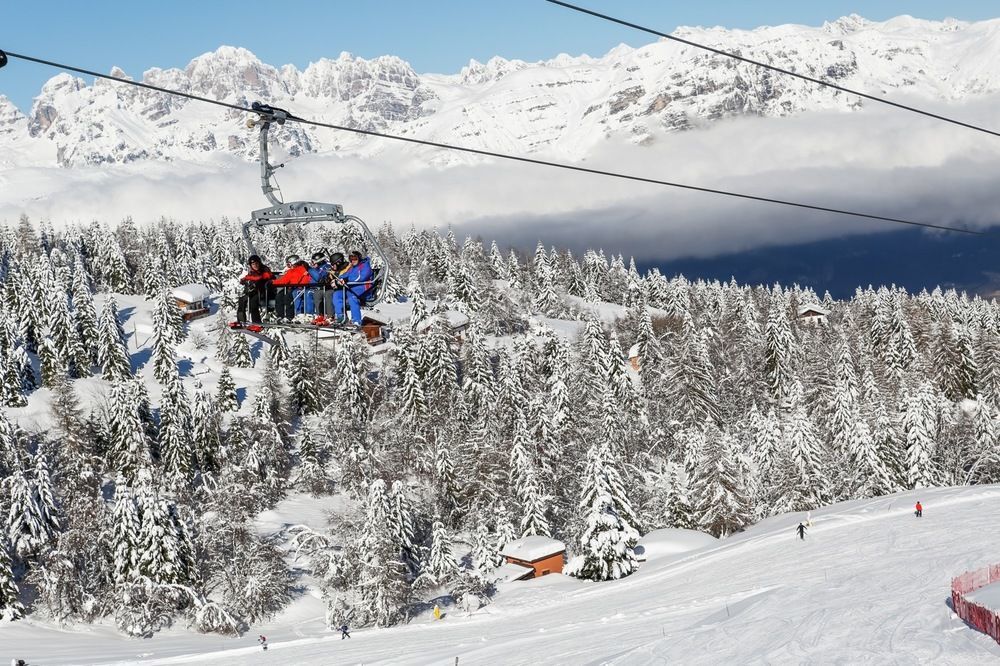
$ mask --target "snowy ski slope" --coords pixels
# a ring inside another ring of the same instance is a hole
[[[947,607],[951,576],[1000,559],[1000,485],[913,491],[879,499],[847,502],[813,512],[807,539],[799,543],[792,530],[804,515],[790,514],[769,519],[741,534],[678,559],[649,561],[634,576],[614,583],[590,584],[557,576],[504,586],[493,604],[469,616],[452,608],[440,622],[432,622],[429,610],[406,626],[389,629],[356,629],[349,641],[322,628],[320,601],[307,595],[268,626],[254,627],[241,639],[228,639],[173,631],[148,641],[126,640],[98,627],[68,632],[22,622],[0,628],[0,656],[26,658],[33,664],[98,663],[214,664],[453,664],[457,656],[460,664],[679,664],[772,663],[982,664],[1000,659],[1000,645],[966,627]],[[267,634],[271,644],[266,653],[254,644],[258,633]],[[925,517],[917,521],[911,510],[917,498],[925,505]]]

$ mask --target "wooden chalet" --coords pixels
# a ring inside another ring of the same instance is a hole
[[[206,316],[210,313],[210,291],[206,286],[196,283],[177,286],[172,290],[171,295],[175,300],[184,321],[189,321]]]
[[[831,312],[816,304],[808,304],[798,307],[796,319],[801,323],[810,324],[826,324],[827,317]]]
[[[506,564],[499,568],[502,577],[508,580],[521,580],[535,578],[553,573],[561,573],[565,562],[565,552],[566,548],[563,542],[543,536],[532,535],[510,542],[500,551],[506,560]]]

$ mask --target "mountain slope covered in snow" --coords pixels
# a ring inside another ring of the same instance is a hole
[[[777,516],[710,547],[680,557],[646,562],[637,574],[617,582],[590,584],[558,576],[504,585],[493,604],[471,615],[446,607],[444,619],[435,623],[428,612],[402,628],[356,630],[349,642],[324,629],[308,599],[254,631],[268,636],[271,644],[266,654],[254,645],[254,635],[235,639],[172,632],[140,643],[101,632],[61,633],[22,622],[0,628],[2,644],[33,663],[211,663],[216,664],[285,663],[308,664],[349,663],[435,664],[445,663],[478,664],[596,663],[626,664],[802,663],[911,663],[974,664],[1000,658],[1000,645],[964,625],[947,606],[950,577],[1000,559],[1000,535],[993,524],[1000,501],[1000,486],[982,486],[914,491],[875,499],[843,503],[812,512],[813,525],[803,543],[796,539],[793,527],[806,516],[800,513]],[[919,498],[926,508],[921,521],[912,516],[912,504]]]
[[[357,128],[388,131],[427,139],[518,153],[540,152],[581,160],[604,141],[651,143],[665,132],[681,130],[740,115],[783,116],[810,110],[850,110],[864,106],[860,99],[666,40],[635,48],[620,45],[601,57],[563,55],[537,64],[493,58],[486,63],[472,61],[456,75],[420,74],[394,55],[365,60],[346,53],[310,64],[305,70],[263,63],[247,49],[224,46],[193,59],[185,69],[151,69],[142,74],[143,82],[240,104],[261,100],[292,109],[299,115]],[[973,23],[955,21],[931,22],[904,16],[877,23],[853,15],[816,27],[790,25],[744,30],[681,28],[675,34],[870,93],[953,102],[1000,90],[1000,19]],[[69,74],[58,74],[44,85],[27,116],[0,96],[0,154],[14,155],[0,166],[39,165],[80,166],[162,159],[203,160],[222,153],[248,158],[254,149],[254,136],[245,130],[241,113],[100,80],[91,85]],[[379,149],[352,135],[302,126],[286,126],[278,138],[291,155],[327,151],[366,152]],[[115,67],[111,75],[125,79],[129,75]],[[439,155],[435,159],[457,161],[454,155]]]

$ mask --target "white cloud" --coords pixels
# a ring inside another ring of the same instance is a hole
[[[481,233],[504,244],[533,246],[537,241],[580,249],[599,246],[647,260],[712,254],[898,228],[892,225],[497,160],[424,167],[439,151],[387,144],[372,158],[316,154],[291,161],[278,173],[287,198],[338,202],[374,226],[388,219],[399,225],[454,226],[459,235]],[[997,223],[1000,198],[994,175],[1000,171],[1000,139],[897,110],[870,108],[855,114],[817,113],[782,119],[742,119],[717,123],[709,129],[661,136],[650,146],[621,146],[609,141],[582,165],[656,178],[946,225],[988,226]],[[165,216],[179,219],[240,218],[267,203],[259,192],[257,165],[222,158],[215,164],[151,163],[80,170],[29,168],[0,171],[0,218],[12,223],[21,212],[59,224],[98,218],[114,222],[128,214],[141,223]],[[996,98],[959,106],[940,106],[934,110],[1000,129]]]

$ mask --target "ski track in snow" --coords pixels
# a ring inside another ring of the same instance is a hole
[[[306,594],[270,624],[254,627],[239,639],[197,635],[176,629],[147,641],[128,640],[103,627],[66,631],[24,621],[0,628],[0,646],[32,664],[104,663],[179,664],[452,664],[457,656],[460,664],[718,664],[722,663],[979,664],[1000,659],[1000,645],[964,625],[948,608],[950,578],[964,571],[1000,561],[1000,533],[994,527],[1000,503],[1000,485],[914,491],[872,500],[852,501],[812,512],[813,526],[802,543],[793,528],[805,515],[796,513],[771,518],[716,545],[682,557],[650,560],[635,575],[615,583],[591,584],[557,576],[503,586],[494,603],[468,617],[449,607],[444,620],[434,623],[426,614],[403,626],[386,629],[356,629],[348,641],[322,627],[322,602]],[[910,509],[917,498],[925,504],[925,516],[917,521]],[[254,643],[259,632],[270,637],[267,653]]]

